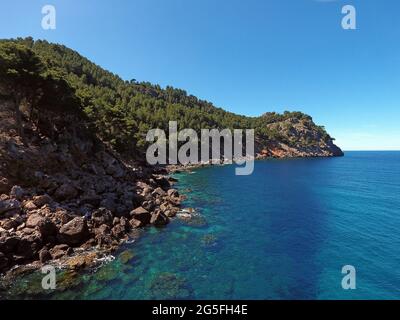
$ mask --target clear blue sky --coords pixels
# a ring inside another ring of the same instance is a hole
[[[318,124],[324,125],[344,150],[400,149],[400,1],[394,0],[239,0],[120,0],[106,1],[84,0],[0,0],[0,38],[30,36],[64,44],[76,50],[93,61],[123,78],[175,86],[233,112],[249,115],[259,115],[267,111],[299,110],[311,115]],[[46,4],[54,4],[57,10],[57,30],[46,30],[41,29],[41,7]],[[341,7],[346,4],[353,4],[357,11],[357,30],[342,30],[341,25]]]

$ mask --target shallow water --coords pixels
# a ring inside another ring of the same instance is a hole
[[[214,167],[199,169],[193,174],[179,174],[177,188],[189,197],[182,205],[195,208],[201,216],[189,223],[175,218],[165,229],[147,228],[136,242],[124,246],[121,250],[124,254],[97,271],[76,278],[59,273],[58,291],[44,294],[40,288],[41,274],[36,274],[22,279],[8,292],[8,297],[68,299],[295,299],[400,299],[400,152],[347,152],[343,158],[275,160],[258,161],[251,176],[234,176],[234,166]],[[356,290],[342,290],[342,266],[349,264],[356,268]]]

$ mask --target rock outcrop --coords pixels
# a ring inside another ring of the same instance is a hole
[[[154,169],[132,162],[125,162],[86,129],[85,123],[79,118],[65,116],[59,124],[60,118],[52,118],[53,125],[56,130],[52,137],[44,136],[39,129],[25,122],[26,139],[25,144],[14,129],[11,104],[1,101],[0,142],[0,274],[6,272],[17,265],[22,266],[28,264],[40,266],[53,260],[59,260],[76,268],[90,265],[90,261],[96,261],[87,252],[95,249],[105,253],[116,249],[120,243],[128,239],[133,230],[147,225],[162,226],[169,222],[169,218],[177,212],[182,198],[171,186],[164,169]]]

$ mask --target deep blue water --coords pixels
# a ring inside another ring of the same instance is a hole
[[[234,176],[234,166],[212,167],[195,170],[194,174],[179,174],[178,188],[188,197],[183,206],[195,208],[201,215],[194,225],[176,219],[163,229],[148,228],[136,242],[126,245],[121,251],[129,250],[135,255],[130,262],[124,263],[118,258],[96,272],[82,277],[74,288],[48,296],[56,298],[125,299],[171,299],[178,298],[201,299],[383,299],[400,298],[400,152],[348,152],[342,158],[274,160],[257,161],[253,175],[247,176]],[[356,268],[356,290],[343,290],[341,268],[349,264]]]

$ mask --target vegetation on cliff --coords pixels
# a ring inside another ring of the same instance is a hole
[[[199,99],[183,90],[167,86],[165,89],[147,82],[126,81],[91,62],[74,51],[62,45],[49,43],[41,40],[35,41],[31,38],[0,41],[0,86],[6,94],[11,95],[14,101],[20,130],[23,136],[20,118],[21,113],[33,121],[40,122],[42,109],[54,110],[56,114],[64,110],[84,112],[93,131],[105,142],[113,147],[116,151],[132,156],[142,155],[147,143],[145,139],[147,131],[152,128],[168,129],[168,121],[178,121],[178,129],[191,128],[199,132],[201,128],[208,129],[228,129],[254,128],[256,135],[256,151],[261,152],[268,156],[281,154],[277,151],[281,150],[286,156],[322,156],[341,155],[341,151],[333,144],[333,140],[323,127],[315,125],[311,117],[300,112],[286,112],[282,114],[270,112],[258,117],[248,117],[234,114],[215,107],[212,103]],[[19,111],[24,105],[30,112]]]

